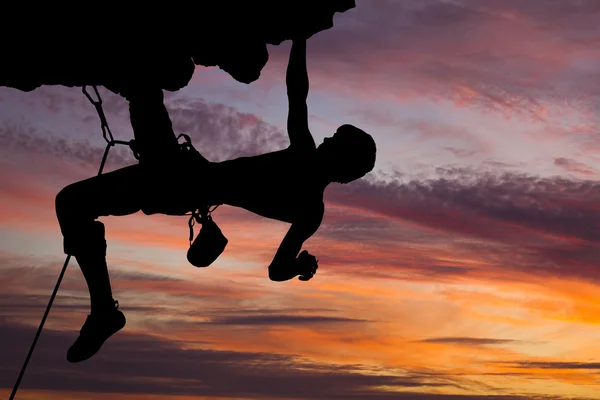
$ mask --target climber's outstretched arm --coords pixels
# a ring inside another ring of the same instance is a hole
[[[308,126],[308,111],[306,102],[309,89],[309,82],[306,61],[306,39],[293,40],[286,75],[286,80],[289,110],[288,115],[287,128],[291,147],[305,151],[314,151],[316,148],[314,140]]]

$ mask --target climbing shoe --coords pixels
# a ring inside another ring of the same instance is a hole
[[[108,338],[123,328],[126,323],[126,319],[124,315],[118,308],[118,302],[115,300],[115,307],[104,311],[89,314],[80,332],[80,335],[67,352],[67,362],[75,363],[87,360],[97,353]]]

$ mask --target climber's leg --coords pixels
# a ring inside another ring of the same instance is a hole
[[[90,291],[92,311],[98,310],[105,306],[109,306],[113,304],[110,285],[106,268],[105,259],[106,244],[104,234],[104,227],[101,222],[95,220],[100,216],[133,214],[141,209],[142,202],[139,166],[135,165],[68,185],[60,191],[56,198],[56,211],[61,230],[64,237],[64,248],[66,253],[74,256],[80,265]]]
[[[56,197],[56,212],[64,239],[64,251],[75,257],[82,271],[90,293],[91,312],[80,332],[80,336],[67,353],[67,359],[71,362],[83,361],[94,355],[109,337],[124,327],[126,321],[122,312],[118,310],[118,304],[113,298],[106,261],[106,245],[104,225],[95,219],[100,216],[115,215],[128,215],[140,210],[142,203],[142,190],[139,165],[135,165],[75,183],[64,188]]]

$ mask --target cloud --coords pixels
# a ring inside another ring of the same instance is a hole
[[[560,177],[544,178],[509,172],[501,174],[464,169],[451,169],[437,168],[438,178],[406,182],[395,180],[389,182],[362,180],[343,186],[337,185],[327,192],[326,199],[332,203],[355,207],[392,218],[414,222],[424,226],[486,239],[511,241],[510,237],[516,234],[523,236],[531,233],[548,234],[595,243],[600,239],[600,224],[596,210],[600,195],[600,183],[587,180],[572,180]]]
[[[278,128],[264,121],[254,114],[238,112],[235,108],[221,104],[208,103],[201,99],[190,99],[171,95],[166,97],[165,103],[171,117],[175,131],[188,134],[192,139],[194,147],[212,161],[220,161],[239,157],[256,155],[285,148],[289,143],[287,135]]]
[[[25,155],[30,159],[37,158],[46,161],[50,158],[66,161],[73,165],[90,169],[94,166],[97,171],[101,161],[105,147],[100,147],[91,143],[88,138],[66,138],[55,135],[50,132],[40,132],[30,126],[20,126],[10,122],[6,122],[0,126],[0,143],[3,153],[13,153],[13,155]],[[112,168],[121,168],[136,162],[129,149],[120,146],[110,149],[110,164]]]
[[[271,326],[284,325],[290,325],[294,326],[299,325],[344,324],[369,322],[365,320],[339,317],[318,316],[296,315],[285,315],[270,314],[266,315],[244,315],[220,317],[213,318],[209,324],[224,325],[267,325]]]
[[[470,337],[437,337],[435,338],[431,338],[420,340],[419,342],[425,343],[448,344],[452,344],[462,346],[471,346],[494,345],[511,344],[519,341],[511,339],[478,338]]]
[[[368,366],[355,365],[345,366],[314,362],[293,356],[273,354],[181,348],[177,344],[147,335],[120,333],[111,338],[94,358],[82,364],[70,365],[64,360],[65,352],[73,338],[73,334],[47,329],[37,345],[35,363],[30,364],[23,387],[30,389],[38,389],[125,393],[155,393],[202,396],[323,399],[385,399],[398,398],[396,393],[386,391],[380,387],[421,389],[456,385],[450,377],[394,372],[373,374]],[[3,372],[0,385],[9,387],[23,356],[22,352],[27,348],[34,329],[16,325],[3,325],[0,329],[3,333],[4,342],[12,345],[4,349],[0,368]],[[438,398],[426,395],[422,392],[422,398]],[[120,365],[117,372],[113,365]]]
[[[129,334],[121,332],[109,339],[98,354],[84,363],[68,364],[64,359],[66,350],[74,338],[72,334],[46,328],[37,346],[35,356],[28,368],[21,390],[40,389],[59,391],[75,391],[91,393],[152,394],[247,398],[334,399],[386,399],[455,400],[523,400],[532,397],[523,395],[457,395],[427,392],[454,386],[460,387],[462,378],[434,371],[388,370],[361,364],[347,365],[315,362],[302,357],[270,353],[231,351],[219,351],[195,348],[181,348],[178,344],[145,334]],[[0,361],[0,386],[11,388],[34,330],[18,325],[1,324],[4,342],[12,345],[3,349],[3,357]],[[538,398],[560,400],[562,396],[538,396]]]
[[[470,150],[455,148],[457,147],[448,146],[443,148],[445,150],[451,153],[455,156],[461,158],[471,157],[479,152],[475,150]]]
[[[475,258],[487,265],[485,269],[508,275],[511,271],[595,279],[600,278],[596,267],[599,258],[600,224],[598,205],[600,201],[600,184],[595,181],[557,177],[543,178],[515,172],[495,173],[472,169],[438,168],[436,178],[409,181],[401,179],[384,180],[366,179],[346,185],[337,185],[328,189],[325,198],[328,205],[387,221],[400,232],[405,232],[406,240],[385,230],[386,225],[380,222],[381,235],[375,229],[365,231],[372,223],[357,222],[353,228],[347,228],[343,234],[348,242],[360,243],[363,254],[365,245],[371,246],[371,251],[360,256],[354,253],[345,261],[353,264],[374,263],[383,268],[408,268],[415,260],[403,262],[399,255],[421,242],[418,236],[410,240],[411,232],[429,232],[432,236],[424,243],[452,243],[452,250],[446,257],[471,259]],[[390,246],[396,248],[401,243],[396,262],[385,256]],[[437,265],[436,260],[420,259],[420,265]],[[338,253],[331,258],[341,257],[343,263],[343,253]],[[474,268],[469,264],[457,266],[464,268]],[[341,237],[339,233],[333,233],[333,237]],[[458,237],[465,240],[449,240]],[[325,227],[331,233],[332,227]]]
[[[589,175],[593,175],[597,172],[595,170],[586,164],[578,161],[566,158],[561,157],[554,160],[554,165],[558,166],[569,172],[578,173]]]
[[[467,274],[474,271],[474,268],[470,268],[462,266],[453,266],[433,265],[429,265],[425,267],[425,272],[434,275],[442,274],[445,275],[462,275]]]
[[[537,369],[546,369],[569,370],[600,370],[600,362],[571,362],[549,361],[515,361],[517,362],[512,362],[502,363],[514,368]]]

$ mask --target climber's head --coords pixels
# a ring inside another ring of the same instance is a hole
[[[364,176],[374,168],[376,156],[376,146],[372,137],[364,131],[349,124],[346,124],[339,127],[333,136],[324,139],[323,143],[319,146],[317,151],[322,168],[326,178],[331,182],[348,183]]]

